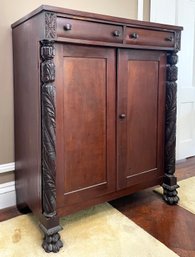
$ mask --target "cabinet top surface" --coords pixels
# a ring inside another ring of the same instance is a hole
[[[116,23],[124,25],[132,25],[140,27],[160,29],[161,30],[181,31],[183,28],[178,26],[168,25],[150,22],[141,21],[124,18],[115,17],[111,16],[93,13],[80,11],[69,9],[58,7],[51,6],[47,5],[41,5],[41,6],[25,16],[14,23],[12,24],[12,28],[14,28],[27,20],[40,13],[44,11],[56,13],[59,17],[61,13],[61,15],[76,16],[82,18],[80,19],[85,19],[85,18],[98,20],[102,22],[107,22]]]

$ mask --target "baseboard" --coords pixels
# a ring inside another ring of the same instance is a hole
[[[15,162],[10,162],[12,163],[0,164],[0,173],[6,173],[4,172],[14,171],[15,169]]]
[[[0,184],[0,209],[9,208],[7,207],[15,206],[16,204],[16,198],[15,183],[13,180],[12,182],[8,182],[6,183]]]

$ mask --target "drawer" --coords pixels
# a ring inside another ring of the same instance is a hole
[[[175,41],[175,37],[173,32],[156,31],[152,30],[142,29],[132,28],[128,28],[127,27],[126,32],[125,40],[127,44],[147,45],[155,46],[170,47],[174,47]]]
[[[64,18],[57,18],[57,36],[60,37],[89,40],[110,42],[121,43],[123,42],[123,28],[122,26],[112,25],[103,24],[89,21],[78,20],[74,19]]]

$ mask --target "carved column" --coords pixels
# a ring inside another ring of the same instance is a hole
[[[63,245],[60,239],[59,231],[61,230],[61,226],[59,225],[59,221],[56,215],[56,144],[56,114],[55,105],[56,92],[54,83],[55,79],[55,65],[53,61],[55,54],[54,41],[44,40],[41,43],[41,57],[42,61],[41,66],[41,80],[42,84],[41,89],[42,122],[42,200],[43,214],[46,220],[49,224],[48,227],[42,224],[39,224],[45,235],[44,240],[42,245],[46,252],[58,252]]]
[[[176,135],[176,100],[177,86],[176,82],[177,78],[177,69],[176,64],[178,60],[178,57],[175,51],[168,54],[167,59],[167,70],[166,93],[166,112],[165,135],[165,173],[163,187],[164,191],[163,195],[163,199],[168,203],[172,205],[173,204],[177,204],[179,200],[178,194],[176,189],[180,186],[177,185],[177,179],[174,174],[175,172],[175,157]]]

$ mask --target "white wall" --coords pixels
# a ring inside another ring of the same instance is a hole
[[[179,56],[178,71],[178,78],[177,85],[178,83],[177,106],[177,133],[176,152],[176,156],[177,160],[183,159],[187,157],[195,155],[195,0],[151,0],[151,13],[150,20],[155,22],[164,23],[183,26],[185,28],[182,32],[181,43],[181,50],[178,55]]]
[[[176,14],[176,1],[178,0],[151,0],[150,7],[150,21],[167,24],[170,24],[175,25],[176,19],[175,12]]]

